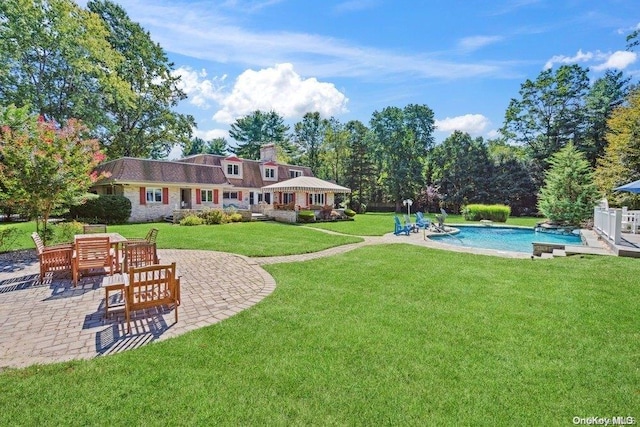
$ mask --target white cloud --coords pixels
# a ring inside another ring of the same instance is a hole
[[[479,114],[467,114],[460,116],[448,118],[441,120],[435,120],[437,131],[448,132],[452,132],[456,130],[468,133],[473,136],[481,136],[491,123],[489,119],[483,115]]]
[[[471,51],[479,49],[483,47],[503,40],[503,37],[499,36],[473,36],[464,38],[459,41],[458,46],[465,51]]]
[[[121,0],[120,2],[133,20],[139,22],[165,50],[185,56],[222,63],[242,64],[247,67],[268,67],[275,63],[290,62],[295,64],[298,72],[323,78],[338,77],[366,77],[384,80],[390,75],[409,75],[413,78],[464,78],[476,76],[490,76],[511,75],[512,64],[508,61],[498,62],[463,63],[434,58],[429,52],[410,54],[397,53],[397,49],[380,49],[370,46],[354,44],[345,40],[315,34],[281,31],[258,31],[242,27],[239,19],[218,3],[204,2],[190,3],[187,11],[179,1],[159,0],[152,2],[140,2],[133,0]],[[366,6],[368,2],[345,3],[351,7]]]
[[[626,51],[616,51],[608,56],[605,62],[592,68],[596,71],[600,71],[613,68],[614,69],[622,70],[636,61],[637,57],[637,53]]]
[[[608,53],[599,51],[593,52],[584,52],[580,50],[572,57],[560,55],[553,56],[545,65],[544,70],[552,68],[554,64],[569,64],[581,62],[599,62],[599,64],[589,66],[595,71],[601,71],[606,69],[615,68],[621,70],[625,68],[636,61],[637,57],[637,53],[626,51],[617,51],[612,53],[608,52]]]
[[[581,62],[585,62],[593,59],[594,55],[592,52],[584,52],[580,49],[575,56],[571,57],[562,55],[556,55],[551,58],[547,62],[544,67],[545,70],[552,68],[554,64],[569,64]]]
[[[188,96],[189,102],[194,105],[201,108],[207,108],[210,106],[209,101],[213,101],[220,102],[224,97],[223,90],[225,81],[227,76],[215,77],[211,79],[206,79],[207,75],[206,70],[196,71],[188,67],[180,67],[171,73],[180,77],[181,79],[178,85]]]
[[[319,82],[316,78],[303,79],[294,71],[292,63],[285,63],[256,71],[248,69],[237,78],[232,91],[220,103],[223,108],[214,114],[213,119],[222,123],[232,123],[239,117],[247,115],[256,110],[267,111],[274,110],[285,118],[302,117],[305,113],[317,111],[324,117],[328,117],[342,113],[347,112],[346,106],[348,99],[344,94],[337,90],[332,83]]]
[[[193,137],[198,137],[206,141],[209,141],[216,138],[222,138],[229,139],[228,130],[222,129],[216,129],[206,130],[193,129]]]

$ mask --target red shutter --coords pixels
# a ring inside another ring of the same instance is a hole
[[[196,204],[201,204],[201,191],[200,189],[196,189]]]
[[[162,189],[162,192],[163,204],[169,204],[169,196],[168,187],[167,189],[166,187]]]
[[[140,191],[139,204],[141,205],[145,205],[146,203],[146,188],[144,187],[140,187]]]
[[[238,200],[241,201],[242,201],[242,191],[239,191],[238,194]]]
[[[296,192],[292,193],[293,197],[292,199],[292,203],[295,204],[296,202],[296,193],[294,193]]]
[[[307,206],[309,206],[313,204],[312,201],[311,196],[310,198],[310,193],[306,192],[308,193],[305,193],[305,197],[307,201]]]
[[[213,192],[213,202],[214,204],[218,204],[218,197],[219,191],[218,189],[214,189]]]
[[[325,205],[328,205],[328,193],[324,193],[325,199]]]

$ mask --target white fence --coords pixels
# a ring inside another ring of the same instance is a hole
[[[615,244],[620,244],[621,240],[622,220],[622,209],[612,209],[600,207],[596,207],[594,210],[594,228],[599,234]]]

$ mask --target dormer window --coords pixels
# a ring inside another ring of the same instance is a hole
[[[272,168],[265,168],[265,178],[270,179],[268,178],[272,179],[275,178],[275,170]]]
[[[234,156],[235,157],[229,157],[223,160],[221,165],[226,177],[230,178],[239,179],[243,179],[243,164],[241,160]]]
[[[227,167],[227,175],[239,175],[239,165],[237,164],[228,164]]]
[[[293,170],[293,169],[289,171],[290,177],[290,178],[294,178],[298,177],[302,175],[302,171],[300,170]]]

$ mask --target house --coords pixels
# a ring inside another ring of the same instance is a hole
[[[96,173],[106,175],[92,186],[91,191],[101,195],[112,194],[125,196],[132,202],[131,222],[154,221],[169,216],[180,210],[200,210],[206,208],[229,208],[246,209],[257,213],[266,205],[273,205],[272,192],[262,192],[262,187],[302,176],[313,176],[311,169],[307,167],[277,163],[275,143],[262,146],[259,161],[238,158],[234,155],[226,156],[204,154],[196,155],[173,161],[132,158],[126,157],[103,163],[96,168]],[[288,196],[278,193],[279,198],[275,203],[289,203]]]

